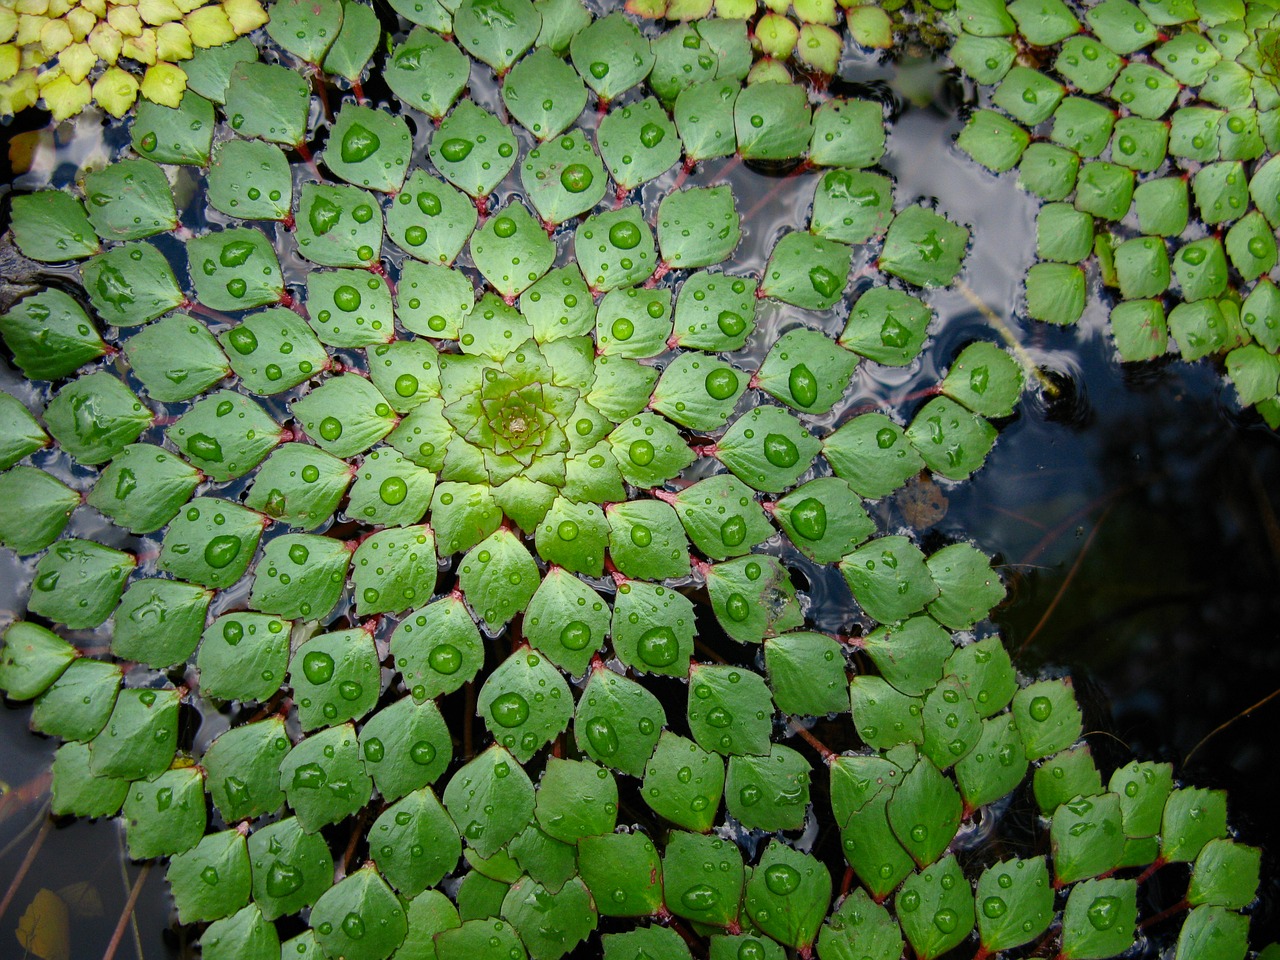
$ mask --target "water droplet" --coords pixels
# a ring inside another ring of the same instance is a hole
[[[529,705],[525,698],[516,692],[508,692],[495,697],[490,706],[490,710],[496,723],[505,728],[513,728],[522,724],[529,718]]]
[[[765,869],[765,882],[768,889],[773,893],[780,896],[788,895],[797,889],[800,884],[801,878],[799,872],[791,866],[784,864],[775,864]]]
[[[671,628],[663,626],[645,631],[640,637],[637,646],[639,658],[645,663],[654,667],[665,667],[675,662],[679,651],[679,643]]]

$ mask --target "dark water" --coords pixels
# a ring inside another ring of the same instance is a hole
[[[1019,319],[1020,278],[1033,258],[1033,205],[1009,175],[994,179],[960,157],[951,146],[963,90],[926,65],[899,70],[850,61],[844,75],[859,82],[847,92],[883,97],[897,112],[883,166],[895,176],[899,206],[924,196],[973,229],[974,242],[962,279],[1036,365],[1049,372],[1056,392],[1030,391],[983,469],[966,483],[939,485],[946,512],[915,530],[926,552],[964,538],[996,557],[1010,594],[993,621],[1026,674],[1072,674],[1085,708],[1087,739],[1104,771],[1132,756],[1180,762],[1207,734],[1280,685],[1280,442],[1250,414],[1239,410],[1218,369],[1173,360],[1123,367],[1115,361],[1102,310],[1094,304],[1076,328],[1060,331]],[[26,732],[26,705],[0,711],[0,778],[12,788],[32,785],[25,801],[0,800],[0,897],[36,840],[42,844],[0,923],[0,957],[16,956],[15,923],[38,889],[82,884],[91,891],[72,925],[73,958],[103,956],[132,888],[140,883],[135,914],[121,935],[116,958],[192,957],[197,931],[173,927],[162,868],[127,863],[115,822],[62,822],[42,830],[44,795],[39,786],[56,744]],[[1189,781],[1229,789],[1231,820],[1244,840],[1268,848],[1267,876],[1276,877],[1280,706],[1280,698],[1210,739],[1181,773]],[[818,425],[827,427],[867,404],[885,404],[907,421],[923,401],[911,395],[934,382],[968,341],[1003,337],[965,293],[953,289],[930,297],[939,319],[922,360],[902,370],[861,365],[844,403]],[[744,222],[744,243],[731,269],[758,273],[782,228],[805,223],[815,177],[807,174],[782,181],[738,166],[730,174]],[[819,629],[847,630],[855,625],[852,606],[838,574],[796,564],[810,582],[811,620]],[[0,554],[0,623],[19,615],[32,565]],[[801,312],[766,304],[748,351],[750,366]],[[1254,912],[1254,942],[1262,945],[1278,933],[1274,879]],[[103,147],[96,136],[74,139],[59,152],[55,180]],[[911,529],[902,496],[869,506],[885,533]],[[226,727],[228,717],[192,715],[190,739],[201,746]],[[51,454],[41,464],[83,490],[92,479]],[[92,537],[107,533],[91,511],[80,510],[68,532]],[[660,690],[673,720],[683,715],[684,689],[673,679]],[[848,304],[826,316],[803,315],[806,322],[838,334]],[[4,388],[32,401],[38,394],[2,363]],[[647,212],[671,186],[674,171],[643,191]],[[705,640],[720,655],[742,659],[744,651],[719,642],[708,621]],[[687,182],[714,183],[725,161],[710,161]],[[822,832],[813,818],[803,842],[824,851]],[[644,805],[624,805],[624,819],[643,820]],[[1024,824],[1005,823],[1010,836],[1035,831]],[[472,94],[483,103],[493,90],[477,82]],[[1161,930],[1141,950],[1158,956]],[[462,693],[444,709],[461,718]],[[492,666],[505,650],[505,638],[489,653]]]

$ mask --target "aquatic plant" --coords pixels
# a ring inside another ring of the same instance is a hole
[[[980,468],[1023,391],[1024,369],[995,342],[967,344],[911,419],[848,408],[854,369],[912,365],[929,339],[931,293],[959,276],[969,231],[927,205],[901,203],[877,164],[886,142],[882,105],[750,78],[754,58],[743,20],[712,19],[644,33],[621,12],[594,19],[574,0],[395,4],[415,26],[334,70],[353,90],[331,117],[295,67],[330,63],[357,3],[275,4],[270,39],[207,50],[177,106],[140,104],[121,157],[77,183],[14,198],[13,240],[34,262],[79,264],[80,289],[39,289],[0,318],[0,334],[45,403],[38,419],[14,397],[0,395],[0,543],[34,559],[27,617],[5,631],[0,689],[32,705],[32,728],[63,740],[53,764],[54,813],[120,819],[133,857],[165,859],[180,922],[201,924],[205,958],[559,958],[597,934],[605,958],[742,957],[900,957],[905,940],[924,959],[973,941],[981,957],[1043,940],[1073,960],[1124,954],[1137,939],[1141,883],[1164,863],[1194,863],[1178,956],[1223,958],[1243,953],[1259,851],[1230,839],[1223,792],[1176,785],[1169,764],[1131,763],[1104,776],[1092,759],[1070,681],[1019,677],[998,637],[974,631],[1005,592],[989,558],[965,541],[926,552],[866,511],[922,471],[958,483]],[[741,163],[814,171],[809,223],[781,231],[758,275],[732,262],[744,228],[729,173]],[[1030,780],[1041,846],[1011,860],[966,847],[978,824]],[[810,630],[801,571],[837,566],[859,611],[848,637]],[[201,752],[178,720],[182,703],[226,704],[233,724]],[[113,546],[65,533],[73,511],[94,509],[120,529]],[[366,68],[382,72],[394,104],[372,107],[361,92]],[[785,332],[758,320],[762,303],[789,310]],[[813,847],[809,831],[838,839],[843,865]],[[110,656],[83,656],[76,641],[109,637]],[[199,187],[178,201],[177,176]],[[473,744],[473,712],[489,735]]]
[[[1280,426],[1280,308],[1271,274],[1277,263],[1276,227],[1280,225],[1279,187],[1280,101],[1275,52],[1278,13],[1270,3],[1218,2],[1137,3],[1109,0],[1089,7],[1082,20],[1058,2],[959,2],[948,18],[956,37],[950,56],[984,91],[984,105],[973,113],[957,141],[960,149],[997,174],[1017,168],[1020,185],[1045,201],[1037,216],[1037,258],[1026,278],[1026,311],[1031,318],[1057,324],[1074,324],[1089,300],[1086,266],[1098,270],[1120,359],[1137,362],[1162,357],[1174,345],[1184,360],[1220,357],[1242,405],[1254,405],[1272,428]]]
[[[128,112],[140,95],[150,102],[177,108],[189,77],[180,62],[191,59],[197,49],[218,47],[260,27],[269,19],[258,0],[227,0],[206,4],[201,0],[90,0],[74,3],[66,0],[19,0],[0,6],[0,116],[12,115],[41,101],[57,121],[75,115],[94,102],[116,118]],[[140,80],[134,72],[145,67]]]

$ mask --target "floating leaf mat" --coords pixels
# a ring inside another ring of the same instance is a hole
[[[961,275],[970,232],[943,211],[902,197],[877,164],[887,146],[883,106],[793,83],[780,60],[753,54],[746,20],[706,17],[659,30],[619,11],[595,18],[574,0],[400,0],[389,17],[356,2],[280,0],[265,36],[197,51],[178,104],[139,103],[113,163],[13,200],[11,231],[19,252],[78,280],[29,292],[0,319],[0,334],[30,382],[24,401],[0,394],[0,540],[32,566],[25,616],[4,633],[0,689],[32,704],[32,728],[62,740],[52,767],[53,813],[119,819],[133,858],[164,858],[179,921],[199,925],[204,958],[487,959],[754,957],[937,957],[966,942],[981,956],[1043,943],[1070,960],[1125,954],[1150,908],[1140,886],[1155,865],[1193,863],[1178,958],[1243,956],[1260,854],[1229,836],[1224,794],[1176,784],[1169,764],[1094,765],[1070,681],[1021,677],[983,621],[1005,592],[990,559],[966,541],[929,549],[887,522],[886,498],[921,473],[959,483],[981,468],[1024,389],[1024,369],[994,341],[964,345],[908,421],[866,396],[930,345],[933,293]],[[1021,857],[975,856],[969,836],[1029,781],[1043,845]],[[786,226],[772,230],[735,186],[746,163],[797,192]],[[1085,257],[1093,218],[1111,211],[1110,169],[1098,172],[1097,210],[1063,209],[1045,241]],[[806,593],[825,570],[847,586],[845,632],[820,632]],[[1004,7],[962,3],[955,14],[996,59],[1006,51]],[[183,704],[225,711],[230,727],[197,750]],[[1203,201],[1247,197],[1230,167],[1205,167]],[[1082,99],[1072,141],[1104,148],[1103,125]],[[775,13],[754,35],[784,52],[787,18]],[[1136,283],[1164,247],[1133,249]],[[854,34],[874,41],[880,19],[849,15]],[[768,230],[758,270],[736,254]],[[312,96],[317,70],[349,94]],[[370,103],[361,84],[385,80],[389,103]],[[96,513],[114,525],[102,543],[85,534]],[[1200,240],[1205,284],[1222,252]],[[974,119],[1009,135],[1010,120]]]

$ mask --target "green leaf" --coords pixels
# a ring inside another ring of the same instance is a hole
[[[271,304],[280,300],[285,290],[278,258],[271,243],[261,231],[253,228],[230,228],[191,239],[186,245],[189,272],[197,299],[205,306],[216,310],[233,311]]]
[[[362,617],[383,613],[399,613],[434,591],[436,574],[434,537],[428,524],[380,530],[360,543],[352,557],[352,581],[356,599],[357,614]]]
[[[554,892],[529,877],[523,877],[512,886],[502,904],[502,914],[512,925],[535,960],[557,960],[582,942],[595,929],[597,916],[589,893],[581,880],[574,878]]]
[[[846,285],[852,262],[853,250],[847,244],[821,238],[803,231],[792,231],[783,235],[772,250],[760,288],[761,295],[775,298],[791,305],[811,310],[828,310],[840,300]]]
[[[599,578],[602,572],[608,532],[608,524],[600,507],[594,504],[581,504],[558,496],[536,531],[536,545],[539,556],[546,561],[572,571]]]
[[[403,942],[408,930],[408,926],[403,905],[370,862],[338,882],[320,897],[312,909],[309,922],[316,935],[316,941],[327,956],[340,956],[350,960],[386,960]]]
[[[502,921],[485,918],[466,919],[459,927],[446,929],[435,936],[435,950],[439,960],[466,960],[484,955],[485,950],[493,950],[495,956],[509,957],[513,960],[525,960],[527,953],[519,937],[510,926]],[[506,894],[505,885],[501,885],[502,890],[494,911],[497,912]],[[495,947],[493,940],[498,941]]]
[[[274,716],[260,721],[252,721],[224,732],[207,748],[202,762],[206,773],[207,790],[223,820],[228,824],[278,811],[286,798],[280,786],[279,767],[290,746],[282,717]]]
[[[689,569],[689,545],[676,514],[669,504],[655,500],[639,500],[607,505],[606,512],[610,526],[609,549],[611,561],[623,576],[658,580],[685,576]]]
[[[344,267],[366,267],[376,260],[382,245],[382,218],[377,212],[377,202],[371,193],[354,187],[306,183],[302,188],[295,235],[300,253],[309,260],[320,265]]]
[[[118,665],[81,657],[73,661],[34,703],[31,718],[31,727],[34,731],[68,740],[89,741],[100,732],[114,708],[121,682],[122,670]],[[55,769],[55,799],[57,794]]]
[[[290,635],[282,618],[254,613],[236,613],[221,616],[206,628],[201,639],[197,661],[201,690],[209,696],[225,700],[266,701],[277,690],[283,681],[288,662]]]
[[[943,676],[946,662],[955,649],[948,633],[927,616],[916,616],[892,625],[878,628],[857,642],[874,663],[881,676],[902,693],[914,697],[922,696],[934,687]]]
[[[638,580],[620,582],[614,608],[611,628],[615,655],[625,664],[638,672],[686,677],[693,651],[695,624],[693,605],[686,597],[672,589]]]
[[[1103,793],[1100,775],[1094,762],[1090,748],[1086,744],[1059,753],[1047,759],[1036,768],[1033,783],[1036,800],[1043,814],[1047,816],[1052,815],[1059,805],[1079,796],[1093,796]]]
[[[947,849],[958,828],[962,813],[960,796],[949,778],[945,777],[927,756],[921,756],[903,778],[889,799],[887,807],[888,819],[898,840],[919,866],[923,867],[937,860]]]
[[[538,586],[539,571],[528,551],[511,531],[499,529],[469,551],[463,559],[459,574],[459,584],[466,599],[490,628],[499,629],[527,606]]]
[[[638,960],[641,956],[657,957],[663,960],[690,960],[691,954],[687,945],[674,930],[659,926],[642,926],[624,933],[613,933],[602,936],[603,960]]]
[[[1006,351],[987,341],[978,341],[969,345],[958,355],[940,386],[943,393],[984,417],[1002,417],[1012,414],[1022,391],[1024,379],[1022,370],[1015,359]]]
[[[1277,263],[1277,248],[1273,233],[1263,216],[1257,210],[1252,210],[1234,224],[1227,233],[1225,245],[1232,264],[1245,280],[1254,280],[1270,271]]]
[[[59,816],[104,817],[111,816],[119,810],[130,786],[128,780],[93,776],[88,767],[88,744],[69,742],[60,746],[55,753],[51,770],[51,812]]]
[[[715,822],[725,782],[724,761],[717,755],[703,750],[690,740],[664,730],[652,755],[646,763],[642,793],[644,800],[655,813],[678,826],[699,833],[707,833]]]
[[[844,558],[840,564],[841,571],[860,606],[871,617],[885,624],[900,620],[920,610],[940,593],[928,571],[923,555],[915,545],[902,536],[890,536],[873,540]]]
[[[1088,797],[1078,797],[1058,807],[1052,818],[1051,837],[1055,878],[1060,885],[1107,873],[1119,865],[1124,851],[1125,839],[1122,826],[1119,796],[1109,793]]]
[[[393,311],[390,291],[385,279],[361,270],[312,271],[307,277],[307,306],[310,316],[309,321],[321,342],[338,347],[363,347],[389,342],[394,339]]]
[[[552,269],[523,294],[520,300],[520,311],[533,330],[535,340],[544,345],[561,338],[580,337],[590,332],[595,324],[597,310],[580,272],[573,265]],[[537,197],[531,189],[531,198]]]
[[[392,636],[390,649],[398,670],[416,701],[421,702],[455,690],[475,677],[484,661],[484,647],[478,630],[460,597],[446,597],[427,605],[400,622]]]
[[[454,773],[443,794],[444,804],[468,845],[482,857],[491,856],[525,828],[534,814],[534,788],[526,773],[509,752],[496,743]]]
[[[325,451],[337,457],[351,457],[364,451],[383,438],[396,425],[395,415],[375,386],[356,374],[343,374],[329,379],[292,404],[292,410],[309,436]]]
[[[1027,272],[1026,283],[1027,311],[1030,318],[1064,326],[1074,324],[1083,313],[1086,297],[1084,273],[1076,265],[1037,263]]]
[[[327,728],[297,743],[279,765],[279,783],[304,830],[312,834],[325,825],[338,822],[354,814],[369,802],[373,786],[361,763],[354,728],[348,723]]]
[[[1227,322],[1221,303],[1210,298],[1196,302],[1176,304],[1169,317],[1169,329],[1176,340],[1183,359],[1190,361],[1220,351],[1226,347],[1228,338]]]
[[[1135,880],[1087,880],[1071,889],[1063,914],[1062,955],[1071,960],[1088,960],[1116,956],[1127,951],[1134,943],[1137,914],[1136,899],[1137,885]]]
[[[438,350],[426,339],[411,339],[376,345],[366,351],[369,362],[371,379],[398,413],[406,413],[427,400],[439,395]]]
[[[1008,72],[1014,61],[1017,52],[1011,42],[999,37],[980,37],[963,32],[953,43],[949,52],[951,60],[966,74],[980,84],[989,85],[997,83]],[[1059,73],[1066,74],[1062,67],[1057,67]]]
[[[297,72],[282,66],[254,63],[239,63],[232,70],[226,93],[225,113],[231,126],[239,136],[248,139],[258,138],[292,147],[305,139],[310,101],[309,85]]]
[[[162,168],[148,159],[118,161],[84,176],[83,187],[88,205],[89,219],[98,235],[109,241],[133,240],[172,230],[178,221],[169,182]]]
[[[141,663],[161,669],[185,662],[196,649],[203,631],[212,591],[181,582],[149,578],[135,581],[125,593],[114,615],[114,629],[111,641],[112,653],[123,660]]]
[[[375,713],[365,724],[360,735],[362,754],[366,770],[372,777],[380,793],[386,798],[394,800],[414,790],[432,783],[444,772],[452,756],[452,743],[446,726],[434,701],[415,702],[412,697],[406,697]]]
[[[1019,162],[1030,141],[1028,131],[991,110],[979,110],[974,112],[956,140],[956,145],[978,163],[995,173],[1001,173],[1011,169]],[[997,98],[1007,89],[1008,78],[998,87]],[[1036,98],[1036,92],[1028,88],[1025,93]]]
[[[966,686],[970,697],[982,716],[991,716],[1008,704],[1017,691],[1017,680],[1008,655],[998,637],[992,637],[962,647],[951,654],[944,672],[958,676]]]
[[[576,844],[582,838],[611,834],[617,822],[618,786],[609,771],[592,763],[550,757],[538,787],[535,814],[538,824],[546,834],[565,843]]]
[[[741,643],[760,643],[764,638],[801,626],[804,618],[796,599],[788,570],[775,558],[763,555],[755,555],[712,566],[706,573],[708,591],[717,620],[729,636]]]
[[[716,352],[740,349],[754,328],[756,305],[756,283],[753,279],[730,276],[713,271],[702,271],[692,274],[682,285],[677,298],[674,322],[674,338],[680,347]]]
[[[437,933],[456,928],[460,925],[457,907],[439,890],[429,890],[410,901],[406,906],[406,915],[408,923],[408,932],[404,942],[395,955],[400,960],[436,960],[437,956],[434,938]],[[300,960],[311,960],[311,958],[300,958]]]
[[[378,446],[367,456],[357,475],[346,510],[348,515],[363,522],[387,526],[401,526],[410,524],[427,514],[435,482],[434,474],[414,464],[391,449]]]
[[[22,555],[30,555],[46,548],[60,536],[75,509],[80,503],[80,494],[46,472],[33,467],[19,465],[0,475],[0,544]]]
[[[157,162],[184,165],[204,166],[208,164],[215,123],[213,105],[193,88],[189,95],[184,94],[177,108],[169,108],[142,98],[138,103],[136,115],[130,129],[133,147],[139,154]]]
[[[181,402],[197,396],[228,375],[230,368],[227,360],[214,337],[203,324],[187,315],[179,313],[171,315],[145,327],[127,340],[124,348],[131,368],[153,399],[163,402]]]
[[[354,0],[343,0],[343,20],[338,35],[323,62],[322,67],[325,73],[340,76],[352,82],[357,82],[374,53],[381,38],[382,28],[377,16],[371,6]]]
[[[980,733],[980,716],[960,680],[954,677],[946,677],[926,695],[922,713],[924,737],[920,748],[941,770],[950,767],[974,748]]]
[[[1065,91],[1064,87],[1038,71],[1017,64],[1011,69],[995,91],[992,99],[994,104],[1028,127],[1035,127],[1050,117],[1062,99]]]
[[[106,620],[118,601],[127,579],[137,564],[134,556],[82,539],[59,540],[36,564],[35,577],[27,603],[28,610],[71,629],[95,627]]]
[[[582,837],[577,846],[577,866],[601,916],[650,916],[662,909],[662,865],[652,841],[641,833],[608,833],[597,837]]]
[[[360,719],[372,710],[380,693],[379,659],[371,635],[363,629],[351,629],[316,635],[295,649],[290,662],[289,679],[298,708],[298,720],[304,731]]]
[[[981,467],[994,444],[997,434],[995,428],[983,418],[969,411],[948,397],[942,396],[934,398],[919,411],[906,433],[908,439],[918,451],[929,469],[936,474],[950,480],[962,480]]]
[[[636,26],[618,10],[602,17],[574,35],[570,47],[572,61],[579,74],[604,103],[612,100],[643,81],[653,68],[655,57],[648,38],[640,33]]]
[[[502,83],[502,98],[510,114],[540,141],[545,142],[560,135],[578,118],[586,104],[587,92],[579,75],[548,47],[540,47],[513,67]],[[577,193],[586,188],[576,186],[584,180],[576,170],[565,182],[565,189],[575,186],[571,193]],[[531,168],[527,162],[522,169],[522,178],[528,183],[524,172]],[[605,185],[602,178],[599,185],[601,196]],[[582,137],[577,130],[569,136]],[[603,175],[598,159],[595,164]]]
[[[946,626],[956,630],[966,629],[987,617],[989,613],[1005,597],[1005,589],[999,577],[991,568],[991,559],[970,545],[961,543],[949,545],[931,555],[926,561],[930,574],[939,588],[940,594],[927,607],[930,614]]]
[[[979,933],[982,945],[991,952],[1006,950],[1031,942],[1047,929],[1054,916],[1054,896],[1043,856],[1027,859],[1011,859],[989,866],[979,878],[975,895]]]
[[[1210,840],[1227,836],[1225,791],[1189,788],[1176,789],[1170,794],[1164,808],[1160,833],[1161,839],[1161,857],[1168,862],[1189,862],[1195,859]]]
[[[645,489],[656,487],[676,476],[696,458],[674,426],[652,413],[645,412],[622,423],[609,434],[608,441],[625,480],[635,486]]]
[[[885,415],[878,413],[866,413],[848,421],[822,441],[822,452],[836,474],[850,483],[851,487],[862,496],[874,499],[883,497],[900,487],[905,480],[919,472],[925,466],[918,453],[905,439],[905,431]]]
[[[412,139],[406,120],[369,107],[345,103],[338,113],[322,158],[329,170],[339,178],[352,184],[385,193],[396,193],[403,184],[412,150]]]
[[[1205,905],[1194,908],[1188,916],[1180,932],[1175,956],[1176,960],[1190,960],[1197,957],[1206,960],[1234,960],[1245,956],[1249,948],[1248,938],[1249,918],[1215,905]]]
[[[339,0],[324,0],[311,4],[303,0],[277,0],[271,6],[271,18],[266,27],[268,33],[281,47],[312,65],[319,65],[338,34],[343,18],[343,7]]]
[[[658,239],[664,262],[673,268],[688,269],[702,267],[721,262],[730,257],[740,241],[740,223],[731,189],[727,186],[701,188],[688,188],[667,194],[658,207]]]
[[[429,154],[433,163],[444,178],[471,196],[478,198],[487,196],[510,171],[516,160],[516,140],[510,129],[492,114],[464,99],[438,127],[430,141]]]
[[[196,766],[165,771],[152,781],[132,783],[122,809],[130,858],[137,860],[180,854],[194,847],[204,834],[207,822],[205,806],[203,774]]]
[[[1164,354],[1168,347],[1168,328],[1163,308],[1158,300],[1142,300],[1120,303],[1111,311],[1110,320],[1112,334],[1122,360],[1129,362],[1153,359]]]
[[[1013,34],[1015,30],[1015,23],[1008,14],[1005,3],[1000,0],[957,0],[956,11],[960,20],[960,25],[966,33],[983,37],[1001,36]]]
[[[726,755],[737,754],[763,755],[769,753],[774,709],[768,687],[759,675],[726,665],[694,665],[690,671],[690,690],[687,705],[687,716],[691,733],[701,747]]]
[[[878,756],[838,756],[830,762],[832,809],[841,832],[841,843],[845,858],[875,897],[886,897],[913,869],[913,861],[896,839],[886,816],[887,803],[901,771],[893,763]]]
[[[218,334],[232,370],[240,377],[246,389],[257,395],[271,395],[290,389],[329,366],[330,361],[324,349],[309,326],[294,311],[283,308],[270,308],[246,317],[241,323]]]
[[[388,85],[402,102],[425,113],[434,121],[443,118],[466,85],[469,73],[469,62],[464,54],[450,41],[423,27],[414,27],[405,40],[391,51],[385,74]],[[427,176],[420,171],[415,171],[415,175]]]
[[[748,387],[748,376],[726,363],[699,354],[685,353],[677,356],[667,365],[654,391],[650,406],[678,424],[700,431],[711,431],[721,428],[736,408],[738,400]]]
[[[184,299],[168,260],[155,246],[142,240],[118,246],[85,262],[81,268],[81,278],[92,305],[100,317],[110,325],[124,327],[145,323],[180,305]],[[210,301],[209,306],[218,306]]]
[[[1028,146],[1024,152],[1019,167],[1019,185],[1046,201],[1059,201],[1069,196],[1074,189],[1079,167],[1079,158],[1073,151],[1044,142],[1037,142]]]
[[[1080,31],[1082,26],[1066,5],[1059,0],[1015,0],[1009,7],[1009,12],[1017,21],[1021,32],[1032,45],[1039,46],[1051,46]]]
[[[810,227],[811,232],[826,239],[852,244],[860,244],[882,236],[893,216],[893,183],[889,178],[873,173],[838,169],[827,172],[819,181],[816,189]]]
[[[98,253],[101,248],[82,203],[69,193],[59,190],[44,190],[14,198],[12,204],[12,226],[15,242],[22,254],[34,260],[53,263],[82,259]]]
[[[921,960],[931,960],[946,953],[967,939],[975,923],[974,901],[969,884],[953,856],[949,855],[933,867],[908,877],[895,898],[896,911],[907,939]]]
[[[1255,899],[1259,882],[1261,851],[1257,848],[1221,838],[1209,841],[1201,850],[1195,862],[1187,895],[1188,902],[1196,906],[1207,904],[1230,909],[1242,909]]]
[[[13,355],[14,361],[29,380],[56,380],[69,375],[83,365],[106,353],[106,346],[93,323],[78,302],[67,294],[57,289],[45,289],[21,299],[6,313],[0,315],[0,333]]]
[[[471,254],[476,266],[484,277],[503,297],[514,298],[548,271],[555,259],[556,246],[522,204],[512,203],[485,223],[471,238]]]
[[[413,257],[432,265],[452,263],[468,240],[478,221],[477,210],[464,194],[421,170],[415,170],[386,213],[387,233],[392,240]],[[474,292],[468,279],[460,273],[435,269],[424,269],[413,263],[406,263],[397,304],[397,315],[408,330],[424,335],[456,337],[456,325],[474,304]],[[447,277],[442,287],[426,280]],[[442,318],[436,326],[430,323],[438,314]]]
[[[841,397],[851,381],[858,357],[834,344],[823,333],[805,328],[796,328],[785,333],[774,343],[754,379],[755,383],[776,399],[801,412],[819,414],[829,411]]]
[[[175,690],[127,689],[121,691],[105,727],[90,743],[90,767],[96,776],[108,776],[134,780],[153,777],[168,768],[175,755],[178,732],[179,695]]]
[[[1035,760],[1057,752],[1071,745],[1080,736],[1082,729],[1081,712],[1076,702],[1072,683],[1068,678],[1058,681],[1047,680],[1035,683],[1018,691],[1013,700],[1013,711],[1029,760]]]
[[[502,76],[522,54],[531,47],[542,26],[542,18],[532,3],[527,0],[509,0],[499,9],[484,0],[462,0],[454,12],[453,31],[463,49],[479,60],[491,66],[498,75]]]
[[[840,345],[881,364],[901,366],[912,362],[921,351],[933,313],[922,301],[908,294],[885,287],[873,287],[859,297],[854,305],[839,341]]]
[[[522,870],[550,891],[558,891],[577,872],[577,851],[575,846],[563,843],[548,836],[535,825],[531,823],[522,833],[512,840],[508,848],[518,870]]]
[[[574,733],[578,747],[590,757],[619,771],[637,777],[642,776],[666,723],[665,712],[656,697],[643,686],[606,668],[602,664],[593,669],[583,692],[578,701],[574,723]]]
[[[574,256],[592,292],[606,292],[619,287],[640,284],[655,271],[657,258],[652,232],[643,219],[639,207],[631,205],[621,209],[586,217],[574,234]]]
[[[747,883],[744,903],[745,911],[755,925],[764,933],[783,944],[806,952],[815,939],[831,901],[831,878],[828,869],[814,857],[796,851],[776,840],[771,840]]]
[[[913,742],[918,743],[923,739],[922,725],[920,717],[922,708],[920,700],[900,693],[878,676],[866,675],[854,677],[850,685],[851,708],[856,729],[861,740],[876,749],[887,749],[901,743]]]
[[[809,799],[810,765],[801,754],[781,744],[772,744],[765,756],[750,756],[734,755],[729,758],[726,785],[726,806],[729,814],[749,829],[760,829],[768,831],[802,829],[805,823]]]
[[[820,563],[835,563],[875,531],[874,525],[858,501],[856,493],[848,482],[834,477],[825,477],[809,481],[776,502],[771,511],[793,544],[806,556]]]
[[[956,764],[955,773],[967,807],[973,809],[996,801],[1009,794],[1023,781],[1028,767],[1016,724],[1007,713],[983,719],[982,731],[973,750]]]
[[[303,529],[312,529],[319,526],[331,517],[351,481],[352,472],[346,463],[308,444],[288,443],[279,447],[259,468],[245,502],[247,506],[285,524]]]
[[[780,492],[793,485],[809,467],[822,446],[794,417],[777,407],[764,405],[754,408],[735,420],[715,446],[715,456],[741,480],[759,491]]]
[[[454,868],[463,850],[456,827],[430,788],[422,787],[387,807],[374,823],[369,832],[370,852],[374,855],[379,869],[402,897],[412,897],[435,885]]]
[[[742,84],[737,79],[718,79],[696,83],[679,93],[674,106],[674,119],[684,146],[686,158],[693,162],[733,155],[737,149],[737,137],[734,119],[734,106]]]
[[[248,836],[248,849],[252,872],[253,899],[266,918],[271,920],[294,913],[314,903],[332,885],[333,859],[328,847],[321,835],[304,831],[295,817],[286,817],[255,830]]]
[[[680,160],[682,145],[675,126],[657,100],[652,96],[611,111],[602,118],[596,134],[599,153],[620,191],[628,192],[663,174]],[[584,272],[590,282],[591,276],[579,252],[578,260],[584,263]],[[586,75],[596,79],[589,69]],[[604,288],[599,284],[591,284],[596,287]]]
[[[884,109],[880,101],[853,99],[833,98],[820,104],[813,114],[813,128],[812,145],[809,152],[809,162],[818,166],[859,168],[872,166],[880,160],[884,152],[886,134],[884,120]],[[805,41],[803,28],[800,41]]]
[[[884,907],[872,900],[865,890],[858,888],[844,898],[824,923],[818,939],[818,954],[830,960],[850,960],[865,957],[869,960],[894,960],[902,955],[903,939],[897,922]]]
[[[244,835],[235,830],[225,830],[205,837],[193,848],[172,858],[165,876],[175,901],[180,922],[189,923],[221,919],[237,912],[249,902],[251,889],[250,862]]]
[[[774,701],[783,713],[800,716],[815,716],[847,712],[849,705],[844,657],[839,643],[821,634],[798,632],[767,639],[764,644],[765,664]]]
[[[716,836],[703,836],[682,831],[675,831],[670,834],[663,853],[662,869],[666,905],[675,914],[707,926],[726,927],[737,919],[745,878],[741,852],[733,842]],[[714,956],[716,940],[712,939],[712,950]]]
[[[1134,761],[1114,771],[1110,780],[1108,790],[1120,797],[1122,818],[1126,835],[1130,837],[1150,837],[1159,832],[1164,809],[1172,789],[1172,766],[1168,764]]]
[[[746,160],[769,161],[791,160],[804,154],[814,133],[807,96],[803,87],[792,83],[756,83],[743,88],[734,103],[734,122],[739,154]]]
[[[670,291],[665,289],[645,290],[632,287],[607,292],[598,305],[596,320],[596,350],[602,354],[642,359],[656,356],[666,351],[672,330]]]
[[[224,102],[226,89],[232,71],[237,63],[256,61],[258,54],[253,42],[248,37],[240,37],[230,42],[213,47],[196,49],[192,57],[182,64],[187,77],[187,87],[201,97],[220,104]]]
[[[256,401],[230,390],[225,390],[203,396],[166,430],[167,439],[194,466],[210,479],[223,482],[241,477],[253,470],[283,439],[284,434],[279,425]]]
[[[911,206],[900,212],[889,226],[879,262],[880,269],[917,286],[934,287],[950,285],[958,274],[969,240],[969,231],[943,216],[919,206]]]
[[[572,694],[560,673],[538,654],[525,650],[515,653],[496,668],[483,685],[478,695],[477,708],[491,734],[521,762],[525,762],[566,728],[573,714]]]
[[[7,697],[16,700],[29,700],[41,694],[62,675],[77,656],[76,649],[51,631],[34,623],[16,620],[5,629],[0,655],[0,688]]]

